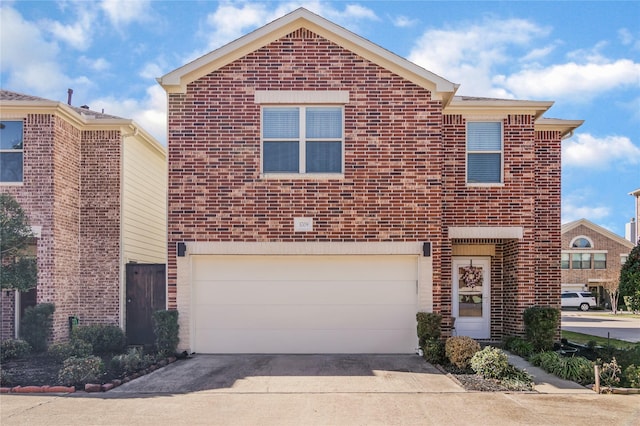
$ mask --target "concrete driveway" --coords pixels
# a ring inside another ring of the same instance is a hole
[[[458,384],[416,355],[196,355],[189,359],[178,362],[111,390],[109,394],[174,394],[204,391],[223,393],[369,393],[386,393],[465,392]]]

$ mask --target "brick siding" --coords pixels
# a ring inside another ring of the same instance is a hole
[[[119,313],[119,226],[120,132],[83,132],[60,116],[48,114],[29,114],[24,121],[24,177],[22,186],[0,186],[0,190],[15,197],[27,214],[31,225],[43,227],[37,245],[38,272],[37,303],[55,303],[53,341],[68,338],[68,316],[79,315],[82,323],[106,322],[118,325]],[[2,338],[12,337],[13,331],[5,333],[4,324],[14,313],[15,307],[6,310],[3,295],[3,319]]]
[[[533,115],[510,115],[503,120],[505,145],[505,185],[492,187],[468,187],[465,182],[465,117],[458,115],[443,115],[441,102],[432,99],[430,92],[306,30],[298,30],[189,84],[185,94],[169,93],[169,218],[168,305],[175,310],[177,273],[175,247],[179,241],[330,241],[335,242],[432,241],[434,310],[443,313],[445,330],[451,321],[451,264],[452,242],[447,235],[448,226],[523,226],[525,235],[521,241],[497,240],[493,268],[492,337],[521,333],[523,309],[534,304],[558,305],[555,294],[559,293],[560,189],[560,132],[535,132]],[[345,167],[343,179],[265,179],[260,177],[260,106],[254,103],[255,90],[342,90],[350,92],[350,101],[345,106]],[[298,216],[314,217],[314,232],[293,233],[292,218]]]

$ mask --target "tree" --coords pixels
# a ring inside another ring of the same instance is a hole
[[[0,285],[1,289],[12,289],[20,291],[27,291],[37,285],[37,262],[35,257],[29,256],[27,251],[30,240],[34,237],[25,213],[19,204],[11,195],[2,193],[0,197]]]
[[[613,314],[617,314],[617,309],[619,300],[620,292],[620,285],[619,274],[612,271],[608,271],[604,279],[601,283],[602,287],[607,293],[610,299],[611,303],[611,307]]]
[[[638,243],[631,251],[624,265],[622,266],[620,274],[620,294],[624,299],[626,304],[627,300],[628,300],[632,310],[636,312],[640,310],[640,240]]]

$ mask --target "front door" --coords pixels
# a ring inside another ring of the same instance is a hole
[[[490,257],[454,257],[453,262],[452,314],[455,319],[455,331],[457,336],[467,336],[477,339],[490,339]]]

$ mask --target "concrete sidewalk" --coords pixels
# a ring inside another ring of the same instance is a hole
[[[558,377],[530,364],[529,362],[518,356],[508,353],[508,359],[510,364],[522,370],[526,371],[533,376],[534,382],[534,391],[546,394],[595,394],[592,390],[572,381],[565,380]]]

